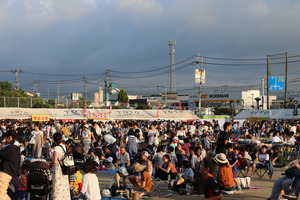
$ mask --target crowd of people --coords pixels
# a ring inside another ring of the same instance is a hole
[[[224,122],[221,129],[218,120],[209,121],[191,121],[184,122],[168,121],[135,121],[99,122],[80,120],[70,122],[54,121],[38,123],[30,121],[1,121],[0,132],[0,138],[3,142],[0,152],[0,196],[10,200],[8,189],[12,184],[18,199],[28,199],[27,183],[28,165],[28,158],[43,159],[51,165],[51,183],[50,198],[54,200],[71,199],[78,200],[82,199],[99,200],[102,194],[116,196],[130,188],[139,192],[140,197],[151,194],[153,178],[167,181],[171,189],[182,194],[203,193],[206,199],[222,199],[222,191],[242,190],[247,187],[240,182],[238,178],[239,170],[245,169],[245,176],[253,178],[257,168],[264,167],[268,169],[268,176],[272,176],[274,167],[288,168],[286,175],[275,181],[274,187],[269,199],[277,199],[280,194],[280,189],[284,189],[287,198],[294,198],[299,192],[299,176],[300,166],[298,161],[289,162],[283,158],[282,144],[296,146],[300,144],[300,124],[296,122],[279,121],[245,122],[241,124],[237,122]],[[76,170],[74,174],[65,175],[62,170],[61,161],[68,152],[72,152],[75,158],[83,161],[76,164]],[[116,171],[109,186],[110,190],[105,189],[101,190],[99,186],[99,179],[94,171],[105,170]]]

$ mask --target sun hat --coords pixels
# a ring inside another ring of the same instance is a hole
[[[113,158],[112,157],[108,157],[107,160],[108,162],[112,162],[113,160]]]
[[[118,170],[118,172],[126,176],[128,176],[129,175],[126,168],[124,167],[120,167]]]
[[[173,139],[173,141],[178,141],[179,140],[177,136],[176,135]]]
[[[220,163],[224,163],[222,164],[228,163],[228,161],[225,154],[223,153],[219,153],[221,154],[217,154],[215,157],[215,161],[216,160]]]
[[[140,163],[135,163],[133,166],[133,172],[135,173],[139,173],[145,170],[146,166],[144,165],[138,164]]]

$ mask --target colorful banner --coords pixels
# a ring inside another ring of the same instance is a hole
[[[48,115],[32,115],[32,121],[50,121],[50,116]]]

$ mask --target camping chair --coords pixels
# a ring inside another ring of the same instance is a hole
[[[158,178],[152,178],[152,185],[151,192],[157,191],[161,196],[162,193],[158,186],[162,183],[164,182],[164,181]]]
[[[246,158],[243,158],[239,159],[239,160],[237,164],[237,169],[238,171],[237,176],[240,177],[238,176],[246,177],[246,171],[248,163],[247,159]]]
[[[257,163],[256,169],[255,173],[257,174],[259,179],[261,180],[265,175],[266,174],[268,175],[270,179],[272,179],[273,173],[273,167],[271,161],[269,160],[270,161],[266,161],[263,163]]]

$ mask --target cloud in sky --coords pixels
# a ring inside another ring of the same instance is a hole
[[[290,0],[286,1],[272,0],[263,1],[257,0],[250,1],[230,0],[226,1],[196,0],[80,0],[9,0],[0,2],[0,27],[1,31],[0,40],[0,64],[2,71],[19,68],[25,71],[54,74],[79,74],[102,73],[108,68],[117,71],[142,71],[167,66],[169,62],[169,53],[168,40],[172,39],[176,40],[176,62],[198,54],[206,56],[232,58],[263,58],[268,54],[288,52],[298,54],[300,51],[298,38],[300,29],[298,25],[300,2]],[[247,67],[213,66],[206,66],[207,72],[207,85],[230,84],[234,83],[239,84],[258,83],[265,75],[265,65],[254,67]],[[129,76],[149,76],[149,78],[131,79],[112,78],[112,80],[119,83],[120,87],[129,88],[143,86],[147,87],[166,86],[168,81],[168,72],[153,77],[149,74],[125,74]],[[177,84],[181,87],[194,87],[193,78],[193,71],[196,67],[192,65],[176,72]],[[21,83],[29,83],[34,79],[49,80],[61,80],[72,79],[72,77],[60,77],[20,74]],[[14,81],[13,73],[2,72],[0,76],[1,80]],[[83,91],[83,86],[64,85],[66,91],[75,92],[73,88]],[[56,85],[45,85],[41,84],[40,89],[43,94],[48,87],[55,93]],[[98,85],[90,85],[91,90],[95,90]],[[125,76],[120,73],[114,76]]]

